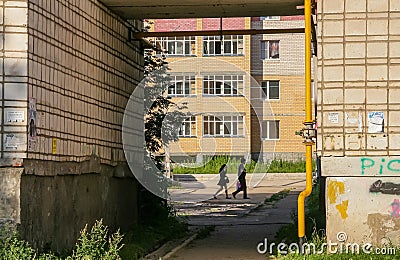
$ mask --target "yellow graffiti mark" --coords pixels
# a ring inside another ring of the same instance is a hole
[[[342,182],[328,180],[328,190],[327,192],[330,204],[332,204],[336,203],[338,193],[339,194],[343,194],[344,192],[344,183]]]
[[[342,219],[344,219],[348,217],[347,211],[348,207],[348,200],[343,201],[341,204],[336,205],[337,210],[338,210],[341,215]]]

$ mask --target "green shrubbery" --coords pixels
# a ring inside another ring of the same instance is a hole
[[[51,252],[45,253],[40,253],[32,248],[29,243],[19,238],[18,234],[9,227],[4,227],[0,233],[0,259],[15,260],[25,259],[52,260],[79,260],[83,259],[92,260],[100,260],[139,259],[165,242],[173,239],[181,237],[187,233],[187,224],[177,220],[175,214],[170,209],[166,209],[169,213],[168,217],[164,219],[155,217],[151,225],[138,225],[134,227],[124,236],[118,231],[110,235],[107,226],[103,225],[102,220],[98,221],[89,229],[87,225],[82,230],[73,251],[70,256],[62,257]]]
[[[80,236],[76,244],[76,248],[73,252],[71,256],[66,257],[67,260],[80,259],[89,259],[110,260],[121,259],[119,252],[123,246],[121,243],[123,237],[118,231],[110,236],[108,234],[108,228],[102,224],[102,220],[96,222],[90,230],[88,230],[87,226],[81,231]],[[3,226],[0,238],[0,259],[18,260],[21,259],[36,259],[43,260],[62,259],[62,258],[52,253],[39,253],[30,246],[29,243],[19,238],[17,232],[12,228],[8,226]]]
[[[216,156],[204,159],[207,163],[200,166],[196,164],[190,163],[185,163],[175,166],[173,170],[173,174],[217,174],[219,169],[222,164],[227,164],[228,168],[228,173],[237,173],[237,170],[240,163],[240,158],[231,158],[228,156]],[[257,163],[252,160],[246,164],[247,172],[252,173],[252,172],[263,173],[267,172],[270,173],[288,173],[305,172],[305,161],[299,160],[294,162],[281,160],[274,160],[269,163]],[[313,170],[315,167],[315,163],[313,163]]]
[[[67,260],[80,259],[93,259],[110,260],[121,259],[119,252],[123,246],[121,243],[123,237],[120,233],[119,230],[110,236],[108,234],[108,228],[102,224],[102,220],[97,221],[89,231],[88,230],[87,224],[84,228],[80,233],[80,236],[76,244],[76,248],[73,252],[72,256],[66,258]]]

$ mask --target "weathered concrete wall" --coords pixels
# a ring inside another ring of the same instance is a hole
[[[326,185],[327,229],[328,239],[335,243],[338,232],[346,232],[348,242],[365,242],[379,244],[390,241],[399,245],[400,228],[397,211],[399,177],[399,142],[400,132],[398,115],[400,114],[399,76],[400,60],[399,44],[400,36],[398,26],[400,22],[400,2],[391,0],[353,0],[349,1],[335,0],[318,1],[318,152],[321,157],[322,175],[327,176]],[[371,190],[373,183],[379,186]]]
[[[22,168],[1,168],[0,171],[0,223],[7,221],[15,222],[20,223],[20,181],[23,170]]]
[[[345,232],[348,238],[345,243],[371,243],[375,245],[387,244],[392,243],[396,245],[400,244],[399,234],[400,224],[400,203],[399,198],[400,192],[400,185],[397,177],[377,177],[360,178],[356,177],[332,177],[328,178],[326,186],[327,192],[327,218],[328,222],[327,231],[327,235],[330,240],[335,243],[345,241],[337,241],[337,234],[340,232]]]
[[[54,169],[53,174],[41,176],[25,174],[21,178],[21,224],[20,229],[21,235],[34,246],[40,248],[50,248],[59,252],[65,249],[71,249],[79,235],[79,231],[87,224],[92,225],[96,220],[103,219],[104,223],[112,230],[119,228],[126,229],[137,221],[138,212],[137,201],[138,182],[132,176],[127,166],[112,167],[91,162],[91,164],[96,164],[97,172],[93,173],[68,174],[68,169],[75,169],[71,172],[76,171],[83,163],[68,163],[31,161],[27,164],[35,164],[36,169],[43,169],[47,167]],[[81,169],[85,172],[85,165]]]

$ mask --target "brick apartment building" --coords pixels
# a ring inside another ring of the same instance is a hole
[[[295,131],[301,129],[304,116],[304,34],[280,34],[276,35],[230,35],[218,36],[196,36],[162,37],[156,38],[162,48],[166,50],[172,79],[167,93],[177,103],[188,103],[188,117],[179,131],[180,141],[169,144],[168,151],[172,159],[177,161],[195,159],[199,162],[206,155],[228,155],[267,160],[275,158],[294,159],[303,157],[303,146],[299,137],[295,136]],[[245,18],[222,18],[222,30],[231,30],[271,28],[298,28],[305,25],[302,17],[283,18],[279,17]],[[182,31],[221,30],[221,20],[217,18],[194,18],[190,19],[155,19],[152,31]]]
[[[296,160],[304,155],[304,146],[295,132],[303,127],[305,97],[304,88],[304,34],[272,34],[270,35],[254,35],[251,39],[251,74],[258,83],[252,90],[252,147],[253,158],[259,156],[264,160],[275,159]],[[269,16],[252,18],[252,29],[261,29],[304,28],[304,20],[302,16]]]

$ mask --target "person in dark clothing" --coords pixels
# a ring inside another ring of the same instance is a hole
[[[227,176],[226,177],[227,171],[227,166],[228,165],[224,164],[220,167],[219,172],[220,178],[218,183],[216,184],[220,186],[220,187],[216,192],[213,197],[216,199],[219,192],[223,190],[223,188],[225,189],[226,199],[230,199],[230,197],[228,195],[227,182],[228,184],[229,180]]]
[[[240,187],[237,187],[237,190],[232,193],[233,197],[236,198],[236,195],[241,191],[243,191],[243,199],[249,199],[249,197],[247,197],[247,193],[246,174],[246,170],[244,166],[244,165],[246,161],[243,157],[241,160],[241,163],[238,168],[238,180],[240,184]]]

